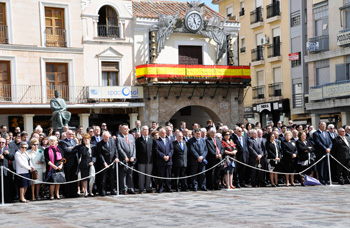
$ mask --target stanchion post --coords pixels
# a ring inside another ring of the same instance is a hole
[[[1,196],[2,204],[0,205],[4,206],[5,202],[4,204],[4,193],[5,195],[4,190],[4,177],[3,164],[1,167]]]
[[[117,184],[116,182],[117,190],[117,196],[119,196],[119,165],[120,164],[116,163],[116,178]]]
[[[328,166],[329,174],[330,185],[332,185],[331,171],[330,162],[330,153],[327,153]]]

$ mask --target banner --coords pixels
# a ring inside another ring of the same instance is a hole
[[[342,33],[341,33],[337,35],[337,44],[338,46],[350,44],[350,31]]]
[[[290,53],[289,56],[289,61],[294,61],[299,60],[299,53]]]
[[[143,99],[143,87],[125,86],[89,86],[89,99]]]

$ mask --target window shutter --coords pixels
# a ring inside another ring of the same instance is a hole
[[[346,80],[346,64],[337,64],[336,67],[336,80],[337,82]]]

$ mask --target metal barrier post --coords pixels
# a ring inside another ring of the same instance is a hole
[[[117,195],[113,197],[119,197],[120,193],[119,192],[119,163],[115,163],[116,167],[116,183],[117,181],[116,186]]]
[[[4,194],[5,196],[4,187],[4,167],[2,164],[1,169],[1,198],[2,202],[0,206],[12,206],[12,204],[5,204]]]
[[[330,163],[330,153],[327,153],[328,166],[329,174],[330,186],[332,186],[331,170]]]

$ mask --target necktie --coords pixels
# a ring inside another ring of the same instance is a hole
[[[125,136],[126,141],[129,145],[129,141],[127,136]]]
[[[243,144],[242,139],[243,138],[239,137],[239,140],[242,147],[243,147]]]
[[[148,139],[147,137],[144,137],[145,142],[147,143]]]
[[[166,147],[166,139],[163,139],[164,144]]]
[[[109,142],[106,143],[107,147],[109,147]]]
[[[100,140],[98,136],[96,138],[97,143],[98,142],[100,142]]]
[[[348,147],[349,147],[349,145],[347,139],[344,137],[342,137],[343,141],[345,142]]]
[[[323,133],[323,137],[326,138],[326,134],[324,130]]]
[[[183,152],[184,150],[184,148],[182,142],[179,142],[180,146],[182,150]]]
[[[220,152],[219,150],[215,139],[213,139],[214,143],[216,147],[216,151],[219,156]]]

